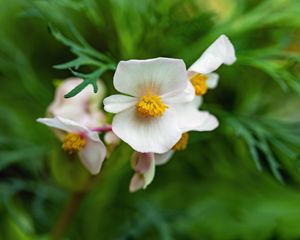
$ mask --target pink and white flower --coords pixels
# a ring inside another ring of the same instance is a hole
[[[80,93],[71,98],[65,98],[64,96],[84,80],[77,78],[68,78],[60,83],[56,90],[55,95],[53,102],[49,106],[47,112],[49,117],[55,117],[57,116],[72,120],[91,129],[97,127],[101,126],[105,124],[105,116],[103,112],[99,108],[99,104],[103,98],[105,91],[105,87],[103,83],[99,80],[97,83],[99,89],[97,93],[94,93],[92,87],[87,87],[83,89]]]
[[[70,154],[78,154],[79,158],[80,158],[82,163],[85,167],[91,174],[96,174],[100,172],[101,167],[106,155],[106,148],[102,141],[99,138],[98,133],[95,132],[89,129],[85,126],[74,121],[65,118],[59,117],[53,118],[41,118],[37,119],[37,121],[50,127],[57,129],[61,131],[60,137],[63,142],[62,148]]]

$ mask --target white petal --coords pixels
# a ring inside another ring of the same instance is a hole
[[[103,102],[105,111],[112,113],[117,113],[129,108],[135,105],[138,101],[138,99],[134,97],[131,97],[123,95],[113,95],[106,98],[105,98]]]
[[[186,103],[190,105],[188,106],[192,106],[190,107],[194,106],[195,109],[200,109],[198,108],[202,105],[203,101],[203,97],[201,96],[196,96],[191,103]]]
[[[60,117],[57,117],[53,118],[38,118],[37,121],[50,127],[62,130],[69,133],[83,132],[87,132],[89,130],[84,126],[79,124],[71,120],[64,118]]]
[[[215,129],[219,126],[219,123],[217,119],[214,115],[212,115],[207,112],[208,114],[207,118],[203,121],[201,122],[199,121],[198,125],[193,129],[191,130],[200,131],[211,131]]]
[[[83,164],[91,174],[96,174],[100,172],[101,167],[106,155],[106,148],[103,143],[99,138],[98,134],[94,132],[89,132],[86,139],[87,141],[86,145],[83,150],[80,151],[79,154],[81,160]]]
[[[111,131],[106,133],[105,132],[104,138],[104,142],[109,145],[117,145],[120,141],[120,139]]]
[[[170,150],[172,151],[165,152],[167,153],[159,154],[155,154],[154,156],[155,160],[155,164],[158,165],[162,165],[168,162],[174,153],[174,151]]]
[[[132,166],[133,168],[136,172],[133,177],[131,181],[130,186],[129,188],[131,192],[144,188],[144,189],[153,181],[155,174],[155,163],[154,154],[152,153],[141,153],[135,152],[133,155],[132,162]]]
[[[151,159],[150,165],[148,171],[147,171],[143,174],[144,176],[144,180],[145,180],[143,188],[144,189],[153,181],[155,174],[155,161],[153,156]]]
[[[139,152],[147,152],[162,153],[166,152],[172,148],[180,138],[182,133],[177,123],[176,119],[176,115],[174,111],[170,108],[165,111],[162,117],[152,118],[149,117],[147,118],[140,116],[136,111],[134,107],[116,114],[113,120],[112,125],[113,132],[120,138],[131,146],[135,150]]]
[[[206,74],[210,73],[217,69],[220,65],[225,64],[229,65],[234,63],[236,60],[235,51],[233,46],[229,39],[224,35],[221,35],[218,39],[213,42],[201,56],[188,70],[192,72]]]
[[[142,173],[142,174],[146,172],[150,169],[151,162],[154,158],[154,154],[152,153],[144,153],[134,152],[132,157],[131,164],[132,168],[137,172]]]
[[[60,108],[66,105],[76,105],[81,102],[85,102],[88,97],[87,91],[83,91],[71,98],[64,98],[65,93],[66,94],[82,82],[84,80],[77,78],[70,78],[61,82],[57,88],[55,92],[54,100],[49,106],[48,111],[49,113],[54,115],[54,116],[58,115],[55,113],[60,110]],[[66,116],[62,115],[60,115],[64,117]]]
[[[218,126],[218,122],[216,118],[208,112],[204,111],[199,111],[198,108],[199,101],[198,99],[198,103],[196,101],[189,103],[183,104],[179,104],[176,106],[176,110],[177,116],[181,130],[184,132],[193,131],[209,131],[213,130]]]
[[[72,120],[89,128],[93,128],[98,126],[104,123],[105,119],[104,113],[99,110],[99,104],[103,97],[105,92],[105,87],[102,81],[97,81],[98,91],[95,95],[92,89],[92,86],[88,86],[75,96],[71,98],[64,98],[64,95],[69,92],[84,80],[77,78],[68,78],[61,83],[56,89],[54,101],[50,105],[47,110],[48,116],[54,117],[59,116],[68,119]]]
[[[161,95],[170,92],[178,90],[182,90],[186,87],[187,81],[187,76],[186,67],[183,61],[179,59],[165,58],[154,58],[156,59],[141,60],[137,60],[121,61],[118,65],[114,77],[114,85],[116,89],[120,92],[137,97],[142,96],[146,94],[150,91],[158,95]]]
[[[193,100],[195,96],[195,90],[193,86],[189,80],[186,87],[183,91],[177,91],[168,93],[161,96],[164,103],[169,104],[176,103],[180,103],[189,102]]]
[[[217,87],[219,79],[219,75],[216,73],[211,73],[207,75],[208,77],[207,81],[206,82],[209,89],[213,89]]]
[[[145,183],[145,180],[142,174],[136,173],[135,173],[131,179],[129,187],[129,190],[130,192],[134,192],[138,190],[142,189]]]

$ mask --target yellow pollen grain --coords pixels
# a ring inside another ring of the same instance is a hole
[[[195,91],[195,94],[198,96],[202,96],[206,93],[208,89],[207,82],[208,76],[203,74],[196,74],[191,78],[191,82],[194,87]]]
[[[180,139],[172,148],[172,150],[176,151],[180,151],[186,149],[188,143],[189,137],[188,133],[183,133]]]
[[[79,134],[74,133],[70,133],[66,135],[65,136],[63,141],[62,148],[63,150],[70,154],[72,154],[76,153],[84,148],[86,144],[86,139],[82,136]]]
[[[160,96],[154,95],[150,95],[150,94],[140,98],[140,100],[136,105],[136,109],[138,113],[145,117],[153,117],[153,118],[157,117],[162,116],[168,107],[166,104],[164,104]]]

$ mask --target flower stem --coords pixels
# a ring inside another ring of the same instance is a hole
[[[99,127],[92,129],[93,131],[100,132],[107,132],[112,131],[112,126],[110,125],[106,125],[108,126]]]
[[[91,175],[83,189],[80,191],[73,192],[68,203],[67,203],[54,227],[52,231],[51,239],[54,240],[58,240],[62,239],[63,235],[67,231],[70,224],[82,200],[89,192],[93,186],[96,180],[96,177],[92,176]]]
[[[74,192],[71,196],[71,197],[68,203],[62,213],[59,219],[53,229],[52,234],[52,238],[53,240],[57,240],[61,239],[63,235],[67,229],[76,211],[79,206],[81,201],[85,194],[85,192]]]

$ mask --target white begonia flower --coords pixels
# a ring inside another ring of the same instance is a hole
[[[49,117],[61,117],[72,120],[91,129],[97,127],[101,126],[105,124],[105,115],[99,108],[99,104],[103,98],[105,93],[105,87],[103,83],[99,80],[97,83],[98,87],[98,92],[94,93],[91,86],[86,87],[79,93],[73,97],[69,98],[63,97],[84,80],[77,78],[68,78],[60,83],[56,90],[55,95],[53,102],[49,106],[47,112]]]
[[[208,89],[212,89],[216,87],[218,83],[219,78],[219,74],[212,72],[217,69],[223,64],[229,65],[233,64],[236,60],[235,51],[233,46],[227,36],[222,35],[212,43],[204,52],[196,62],[194,62],[188,70],[188,74],[191,82],[195,89],[196,96],[201,96],[205,94]]]
[[[96,174],[100,172],[101,167],[106,155],[106,147],[100,139],[97,133],[90,130],[85,126],[71,120],[60,117],[53,118],[41,118],[37,119],[37,121],[48,126],[52,128],[59,129],[65,133],[61,136],[63,142],[62,146],[63,150],[64,150],[70,154],[74,154],[78,153],[80,160],[81,158],[82,163],[91,174]]]
[[[200,111],[199,108],[202,102],[202,95],[206,94],[207,89],[212,89],[217,86],[219,77],[217,73],[213,73],[220,65],[225,64],[229,65],[234,63],[236,59],[234,48],[230,41],[225,35],[221,35],[201,56],[188,70],[188,75],[190,79],[190,82],[187,87],[186,91],[190,92],[192,88],[196,95],[201,97],[195,97],[193,101],[189,102],[176,104],[176,118],[182,132],[182,135],[178,142],[172,147],[172,149],[164,153],[149,153],[145,156],[140,153],[136,153],[136,154],[133,166],[136,172],[132,178],[130,185],[130,191],[136,191],[149,185],[154,178],[155,170],[155,165],[162,165],[169,161],[175,151],[181,150],[185,149],[188,142],[188,131],[211,131],[218,127],[218,121],[216,117],[205,111]],[[142,174],[136,170],[138,164],[144,166]],[[145,180],[145,176],[151,176],[147,178],[147,185]]]
[[[118,65],[114,77],[114,86],[118,91],[131,96],[121,95],[113,95],[104,99],[104,108],[107,112],[116,113],[113,119],[112,126],[113,132],[120,138],[131,146],[136,151],[145,153],[147,152],[164,153],[171,149],[181,137],[182,131],[178,123],[178,115],[176,109],[179,103],[184,103],[192,100],[195,96],[194,89],[188,86],[189,82],[185,65],[183,61],[178,59],[164,58],[156,58],[154,59],[121,61]]]
[[[152,153],[142,153],[134,152],[132,158],[131,164],[133,169],[134,169],[135,173],[132,178],[130,182],[129,189],[130,192],[134,192],[140,189],[144,189],[151,183],[154,178],[155,172],[155,163],[154,154]]]

